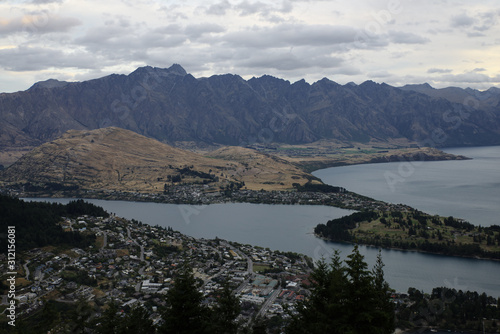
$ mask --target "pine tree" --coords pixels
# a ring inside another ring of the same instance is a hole
[[[155,333],[156,328],[153,324],[153,320],[149,319],[150,314],[145,308],[141,306],[135,307],[127,314],[120,327],[120,333],[123,334],[131,333],[138,334],[151,334]]]
[[[72,311],[69,318],[70,322],[71,333],[83,333],[86,329],[93,312],[92,308],[88,302],[84,299],[80,299],[75,310]]]
[[[306,333],[343,333],[345,320],[343,310],[346,302],[345,297],[347,282],[345,268],[342,264],[339,253],[337,250],[332,257],[330,266],[322,258],[318,263],[316,268],[311,275],[312,287],[313,285],[312,293],[308,300],[299,302],[296,307],[297,315],[292,315],[292,320],[287,329],[287,333],[293,334]]]
[[[346,271],[348,275],[349,284],[347,289],[348,293],[346,297],[347,301],[345,310],[347,314],[348,323],[352,330],[353,333],[372,333],[370,324],[374,319],[372,298],[374,298],[374,292],[371,285],[372,277],[363,256],[359,252],[358,245],[355,245],[353,250],[346,261],[347,267]]]
[[[235,321],[241,310],[239,298],[234,295],[227,281],[220,290],[218,299],[216,305],[212,309],[211,323],[212,327],[211,331],[214,333],[227,334],[237,333],[238,329],[238,325]]]
[[[113,301],[111,301],[99,320],[101,324],[97,328],[97,334],[117,334],[119,329],[120,323],[120,318],[117,313],[118,313],[118,308],[117,304]]]
[[[36,330],[35,331],[40,333],[45,332],[51,330],[54,325],[58,322],[60,321],[60,315],[55,308],[54,303],[49,301],[50,302],[46,302],[43,308],[42,312],[41,321],[35,326]]]
[[[296,314],[291,313],[292,319],[286,330],[287,334],[304,333],[339,333],[362,334],[366,333],[387,334],[392,333],[394,329],[394,310],[387,294],[389,287],[383,277],[383,265],[380,254],[373,270],[369,271],[363,256],[359,252],[358,246],[356,245],[343,266],[338,252],[335,253],[329,266],[321,259],[311,275],[313,286],[312,293],[308,299],[299,303],[296,308]]]
[[[375,303],[374,307],[375,319],[374,323],[375,327],[379,328],[382,330],[377,333],[391,333],[394,328],[395,318],[395,310],[394,305],[389,296],[390,288],[387,282],[385,281],[383,269],[384,265],[382,259],[381,251],[379,250],[377,257],[377,261],[373,270],[374,280],[373,280],[375,296]]]
[[[196,281],[193,275],[191,266],[185,265],[180,270],[172,288],[167,292],[167,308],[163,315],[164,322],[159,331],[160,333],[177,334],[196,334],[207,333],[209,313],[208,308],[202,305],[203,296],[198,290]]]

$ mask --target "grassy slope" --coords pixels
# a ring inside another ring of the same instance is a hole
[[[408,213],[402,213],[405,224],[396,223],[397,219],[390,212],[385,219],[390,224],[383,224],[380,218],[370,222],[361,222],[358,227],[351,231],[357,239],[361,241],[367,238],[374,238],[378,236],[381,239],[388,238],[393,241],[405,242],[418,244],[427,241],[431,243],[438,243],[447,244],[451,243],[464,245],[471,244],[479,244],[482,250],[490,252],[500,252],[500,245],[487,245],[487,233],[481,228],[476,226],[473,230],[469,231],[445,225],[443,221],[447,218],[434,216],[426,216],[428,217],[426,226],[423,226],[415,219],[408,217]],[[409,229],[410,223],[416,230],[416,235],[409,235]],[[423,231],[427,232],[428,238],[422,236]],[[443,238],[439,241],[439,233]],[[479,237],[482,242],[477,242]],[[476,241],[473,240],[476,235]]]

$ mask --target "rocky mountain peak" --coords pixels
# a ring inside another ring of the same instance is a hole
[[[187,75],[187,73],[183,67],[181,65],[177,64],[173,64],[172,66],[167,69],[167,70],[169,73],[178,75],[183,76]]]
[[[49,80],[41,81],[36,83],[31,87],[28,89],[47,89],[63,87],[67,85],[69,83],[65,81],[60,81],[56,79],[47,79]]]

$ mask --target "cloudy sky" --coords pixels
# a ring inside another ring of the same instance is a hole
[[[409,83],[428,83],[437,88],[449,86],[470,87],[482,90],[500,85],[500,1],[362,0],[341,1],[329,0],[184,0],[48,0],[0,1],[0,92],[10,92],[27,89],[35,82],[51,78],[70,81],[82,81],[116,73],[128,74],[138,67],[146,65],[166,68],[177,62],[196,77],[228,73],[238,74],[245,78],[267,74],[294,81],[304,78],[311,83],[325,77],[342,84],[352,81],[358,84],[368,79],[397,86]]]

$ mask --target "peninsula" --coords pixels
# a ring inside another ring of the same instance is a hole
[[[328,221],[326,224],[318,224],[315,229],[315,234],[319,237],[334,241],[352,242],[386,248],[418,251],[455,256],[484,258],[500,260],[500,226],[494,225],[487,227],[476,226],[464,220],[451,217],[432,216],[408,207],[403,210],[364,210],[351,215]]]

